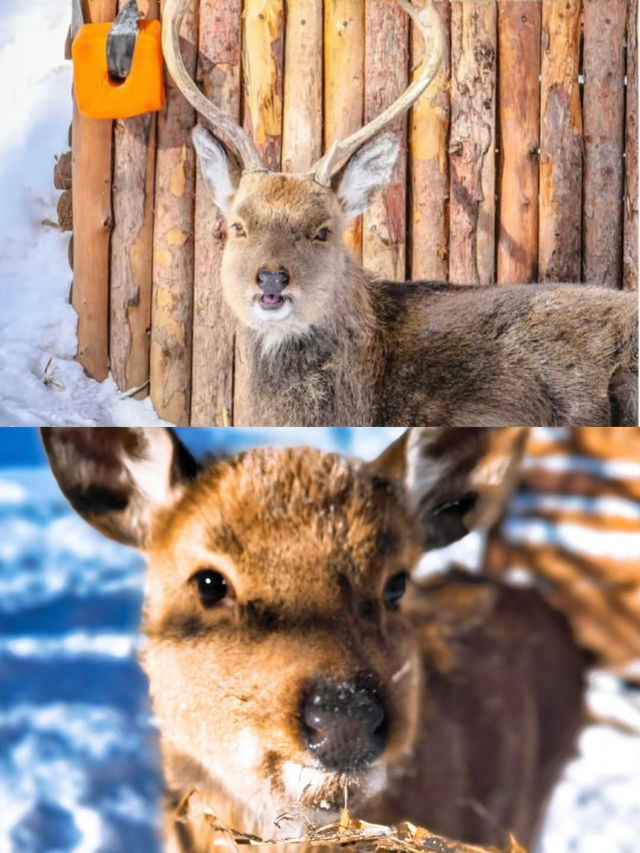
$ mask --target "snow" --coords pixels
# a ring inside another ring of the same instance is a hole
[[[28,3],[0,3],[0,25],[3,35],[0,44],[0,218],[0,425],[148,425],[160,423],[149,400],[123,399],[112,377],[101,383],[89,379],[74,358],[76,347],[76,315],[68,300],[72,275],[67,258],[69,234],[62,234],[49,223],[57,221],[56,206],[59,193],[52,185],[55,157],[66,150],[71,113],[71,63],[62,58],[71,9],[71,0],[32,0]]]
[[[142,560],[136,552],[106,540],[71,513],[46,467],[21,467],[18,445],[10,468],[0,468],[0,784],[0,852],[13,853],[119,853],[127,849],[158,853],[160,774],[155,728],[147,703],[147,685],[135,659],[141,642],[138,630],[143,584]],[[592,721],[585,727],[576,752],[553,796],[536,853],[637,853],[640,848],[640,694],[611,673],[595,672],[589,682],[588,703]],[[351,455],[376,456],[398,431],[301,430],[204,430],[179,431],[192,450],[228,452],[267,441],[289,444],[307,443]],[[482,542],[467,536],[456,553],[446,548],[424,560],[423,571],[436,571],[452,559],[477,565]]]

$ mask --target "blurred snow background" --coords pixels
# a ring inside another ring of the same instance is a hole
[[[70,511],[50,475],[35,430],[1,430],[0,435],[0,853],[120,853],[124,850],[160,853],[156,835],[160,781],[155,736],[147,702],[145,679],[136,662],[137,630],[142,593],[142,561],[135,552],[103,539]],[[589,703],[600,716],[617,720],[630,731],[605,725],[589,725],[580,739],[579,752],[553,797],[538,853],[639,853],[640,844],[640,697],[613,676],[599,672],[592,678]],[[371,459],[398,434],[398,430],[225,430],[193,429],[179,431],[193,452],[233,450],[259,443],[309,444]],[[479,542],[463,541],[453,556],[460,560],[476,558]],[[434,571],[446,558],[431,556],[427,568]]]
[[[53,186],[54,158],[68,148],[68,130],[71,119],[71,64],[63,56],[72,0],[31,0],[27,2],[0,2],[0,116],[0,384],[0,425],[139,425],[159,423],[150,401],[123,400],[111,377],[101,384],[86,377],[81,366],[73,360],[76,349],[76,315],[68,301],[72,275],[67,258],[69,237],[45,221],[57,221],[56,206],[59,193]],[[45,370],[53,382],[44,384]]]

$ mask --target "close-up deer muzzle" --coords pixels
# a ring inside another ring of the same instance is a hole
[[[388,723],[387,712],[380,694],[373,688],[360,684],[355,680],[348,682],[322,680],[311,686],[303,699],[301,713],[304,740],[311,754],[328,770],[341,771],[357,770],[370,766],[382,753],[386,745]]]

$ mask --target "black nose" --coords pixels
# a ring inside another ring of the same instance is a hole
[[[257,279],[258,285],[265,295],[280,295],[289,282],[289,274],[283,267],[275,271],[271,271],[265,268],[258,270]]]
[[[302,708],[302,729],[305,745],[318,759],[325,768],[340,771],[360,769],[370,765],[383,752],[387,742],[387,718],[385,708],[379,695],[374,689],[351,682],[324,681],[314,684],[305,697]]]

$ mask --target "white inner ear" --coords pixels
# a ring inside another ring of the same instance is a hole
[[[449,464],[447,458],[433,459],[425,452],[431,444],[439,438],[439,428],[412,428],[408,435],[406,451],[406,486],[412,506],[417,507],[422,497],[436,487],[449,472]]]
[[[203,179],[216,204],[225,217],[228,213],[230,201],[236,190],[230,176],[228,159],[225,151],[205,128],[197,124],[193,129],[192,134],[193,143],[199,160]]]
[[[149,503],[158,506],[167,506],[174,497],[174,490],[171,484],[171,468],[173,459],[174,447],[169,434],[164,428],[148,428],[143,431],[146,442],[142,458],[133,459],[126,455],[121,461],[131,477],[138,490],[146,499]]]
[[[346,217],[350,219],[362,213],[368,208],[374,193],[389,183],[399,154],[400,145],[396,135],[384,134],[362,148],[351,157],[344,171],[337,191],[338,197]]]

